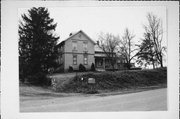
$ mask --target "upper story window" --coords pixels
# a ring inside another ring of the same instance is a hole
[[[83,47],[84,51],[87,51],[88,49],[88,42],[83,42]]]
[[[72,41],[72,50],[77,50],[77,41]]]
[[[88,63],[88,55],[85,54],[84,57],[84,65],[87,65]]]

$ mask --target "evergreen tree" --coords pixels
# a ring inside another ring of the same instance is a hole
[[[55,47],[59,38],[52,32],[54,32],[57,25],[52,18],[49,17],[49,13],[47,8],[41,7],[36,8],[34,7],[29,10],[28,9],[28,14],[24,14],[20,16],[22,16],[22,21],[20,21],[18,32],[19,34],[19,64],[20,78],[23,79],[28,77],[29,76],[33,76],[39,73],[42,73],[47,74],[49,70],[50,69],[56,66],[57,50],[56,52]]]
[[[96,69],[95,68],[95,64],[93,62],[91,65],[91,71],[95,71]]]
[[[139,46],[140,51],[138,52],[138,56],[137,63],[143,65],[147,66],[148,65],[152,65],[154,69],[155,67],[155,65],[157,61],[155,57],[155,52],[154,47],[153,49],[154,44],[150,37],[150,33],[144,33],[144,39],[143,37],[142,42]]]

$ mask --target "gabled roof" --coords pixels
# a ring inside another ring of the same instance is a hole
[[[59,45],[64,44],[64,42],[70,39],[74,36],[78,34],[78,33],[82,33],[83,34],[95,45],[96,44],[86,33],[81,30],[77,32],[72,34],[72,35],[67,38],[58,44]]]

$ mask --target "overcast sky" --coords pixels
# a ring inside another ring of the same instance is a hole
[[[158,6],[154,6],[150,7],[145,6],[143,7],[58,7],[48,8],[50,15],[51,18],[54,18],[54,21],[57,23],[56,34],[60,36],[59,42],[67,38],[71,32],[75,32],[81,30],[82,30],[91,38],[96,41],[98,39],[98,35],[102,32],[107,33],[105,32],[113,33],[111,34],[122,36],[125,28],[129,28],[131,32],[132,32],[136,35],[134,39],[137,42],[141,37],[142,39],[143,31],[144,33],[143,24],[147,24],[147,20],[146,16],[148,12],[151,12],[161,18],[163,22],[164,36],[164,42],[165,44],[166,36],[166,11],[165,7]],[[26,12],[28,8],[22,8],[20,9],[19,10],[19,15]]]

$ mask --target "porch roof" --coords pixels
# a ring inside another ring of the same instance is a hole
[[[95,52],[94,58],[95,57],[103,57],[101,58],[106,57],[107,57],[105,53],[101,53]]]
[[[96,44],[94,47],[95,52],[103,52],[103,50]]]

